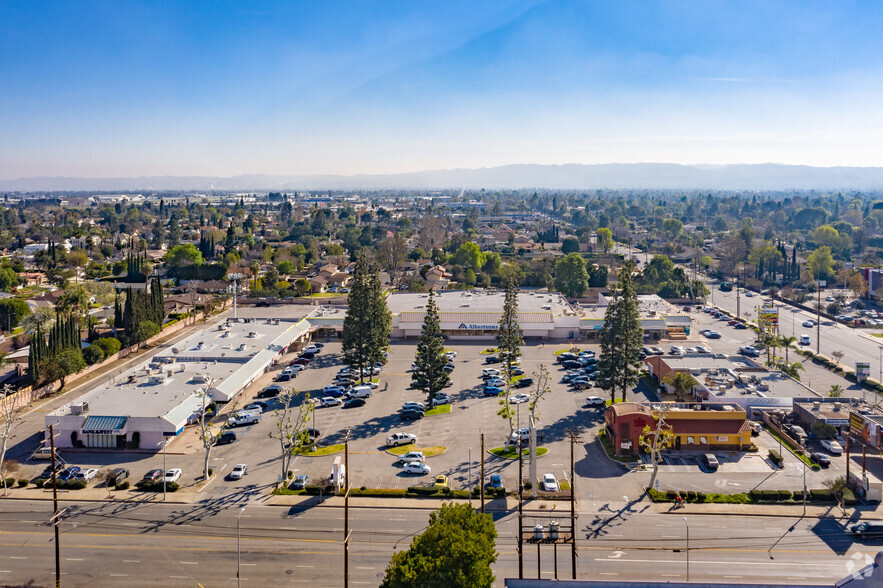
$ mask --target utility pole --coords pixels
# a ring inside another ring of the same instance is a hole
[[[348,450],[349,429],[345,437],[344,484],[344,488],[345,492],[344,497],[344,581],[344,588],[348,588],[348,570],[349,566],[348,557],[349,534],[348,513],[349,483]]]
[[[523,579],[523,470],[522,445],[521,436],[519,435],[518,447],[519,451],[519,475],[518,498],[518,565],[519,579]]]
[[[820,321],[821,299],[821,281],[817,276],[817,318],[816,322],[817,330],[817,349],[816,353],[819,354],[820,352]]]
[[[484,435],[485,434],[481,433],[481,466],[480,470],[481,477],[479,485],[480,487],[481,513],[485,515],[485,490],[484,486],[485,474],[485,450]]]
[[[574,447],[577,440],[576,431],[572,430],[570,432],[571,437],[570,452],[570,480],[571,490],[570,503],[571,535],[571,552],[572,574],[572,579],[577,579],[577,571],[576,561],[577,555],[576,534],[575,487]]]
[[[53,519],[55,546],[56,587],[61,588],[60,555],[60,547],[59,542],[60,538],[59,525],[59,517],[60,515],[58,507],[57,490],[57,478],[56,459],[54,439],[54,425],[49,425],[50,438],[52,473],[53,504],[54,510]]]

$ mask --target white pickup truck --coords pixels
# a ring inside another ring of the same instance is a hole
[[[260,421],[263,415],[250,412],[236,412],[227,422],[227,427],[234,427],[254,424]]]

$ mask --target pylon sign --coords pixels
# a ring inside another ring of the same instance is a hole
[[[773,328],[777,326],[778,322],[778,308],[774,306],[764,306],[759,309],[758,315],[760,326]]]

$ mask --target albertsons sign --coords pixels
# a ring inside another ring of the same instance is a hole
[[[471,324],[461,323],[458,327],[458,329],[465,330],[494,330],[498,329],[498,325],[494,324],[487,325],[477,324]]]

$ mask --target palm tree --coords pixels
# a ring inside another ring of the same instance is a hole
[[[796,380],[800,381],[800,377],[799,372],[804,370],[803,364],[799,361],[796,361],[792,363],[786,363],[781,366],[781,371],[790,377],[794,378]]]
[[[827,396],[836,398],[843,396],[845,391],[842,385],[832,385]]]
[[[254,277],[254,289],[257,290],[257,280],[260,273],[261,265],[260,261],[254,260],[249,264],[249,268],[252,273]]]
[[[691,391],[694,386],[698,384],[698,381],[689,373],[677,371],[669,374],[662,380],[672,388],[673,388],[678,401],[682,401],[685,394]]]
[[[791,336],[781,335],[779,338],[779,343],[780,347],[784,348],[786,356],[785,360],[787,364],[789,360],[789,350],[792,348],[796,348],[795,345],[797,341],[797,336]]]

